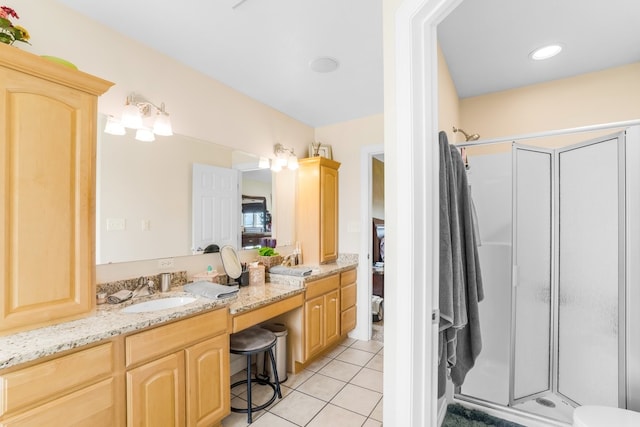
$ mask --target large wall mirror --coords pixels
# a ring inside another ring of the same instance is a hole
[[[227,168],[233,168],[241,170],[242,194],[263,197],[269,216],[274,215],[272,171],[258,169],[258,158],[250,153],[238,152],[229,147],[182,135],[159,137],[153,142],[136,141],[132,131],[123,136],[116,136],[103,133],[105,117],[101,115],[98,130],[96,216],[96,264],[103,264],[192,255],[197,248],[192,248],[192,163],[201,163]],[[266,222],[263,234],[272,236],[271,226],[267,232]],[[275,218],[265,216],[266,220],[273,222]],[[237,234],[242,235],[242,227]]]

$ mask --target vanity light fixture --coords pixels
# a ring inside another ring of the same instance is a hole
[[[124,135],[126,132],[125,128],[136,129],[136,140],[151,142],[156,139],[154,135],[169,136],[173,135],[171,123],[168,112],[166,112],[164,102],[159,106],[133,93],[127,97],[120,121],[109,115],[104,132],[115,135]],[[151,115],[152,108],[156,110],[156,115],[152,129],[146,128],[142,120],[146,117]]]
[[[274,152],[277,158],[271,162],[271,171],[277,172],[281,170],[285,167],[291,170],[299,169],[298,160],[292,148],[285,147],[285,146],[279,143],[274,146]]]
[[[270,168],[270,161],[268,158],[264,157],[260,157],[259,161],[258,166],[260,169],[266,169]]]
[[[110,115],[107,118],[107,122],[105,126],[105,133],[122,136],[126,134],[126,130],[121,121]]]
[[[135,139],[139,141],[146,142],[152,142],[155,140],[155,136],[153,131],[151,129],[142,127],[138,129],[137,128]]]

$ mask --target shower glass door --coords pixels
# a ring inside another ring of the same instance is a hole
[[[552,242],[552,216],[553,210],[552,187],[553,157],[550,151],[538,148],[514,144],[513,149],[513,175],[514,179],[513,206],[513,281],[511,370],[510,405],[546,392],[551,389],[550,376],[552,345],[552,279],[553,275]]]
[[[624,242],[624,222],[618,219],[624,206],[619,203],[624,197],[619,188],[619,171],[618,136],[558,150],[558,192],[559,230],[558,335],[557,392],[579,405],[595,405],[618,406],[619,340],[619,289],[624,289],[624,274],[620,274],[619,242]]]

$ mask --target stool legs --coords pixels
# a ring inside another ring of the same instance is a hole
[[[274,376],[274,383],[270,382],[268,376],[266,380],[261,380],[257,376],[255,380],[258,384],[269,385],[273,390],[273,396],[264,404],[256,406],[252,406],[252,391],[251,356],[255,353],[250,353],[246,354],[247,359],[246,360],[246,379],[238,381],[231,385],[231,389],[240,384],[247,384],[247,409],[230,407],[233,412],[246,412],[248,425],[252,423],[253,412],[264,409],[274,402],[278,398],[282,399],[282,395],[275,357],[274,346],[266,350],[266,351],[271,362],[272,369]]]
[[[272,368],[274,375],[274,377],[278,398],[282,398],[282,397],[279,378],[277,370],[276,362],[273,350],[275,348],[273,347],[268,350],[268,353],[271,360]]]
[[[247,403],[248,401],[247,408],[247,421],[250,425],[252,422],[252,398],[251,375],[251,357],[250,353],[247,357],[247,369],[246,367],[247,375]]]

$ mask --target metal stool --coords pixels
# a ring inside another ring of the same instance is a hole
[[[258,327],[254,327],[234,334],[230,335],[230,352],[234,354],[246,355],[247,367],[246,366],[247,378],[236,382],[231,385],[231,389],[242,384],[247,384],[247,408],[237,408],[231,407],[232,412],[247,413],[248,424],[252,424],[252,413],[263,409],[270,405],[278,398],[282,398],[279,380],[273,348],[275,347],[277,340],[276,335],[271,331]],[[256,377],[255,381],[262,385],[269,385],[273,390],[273,395],[268,402],[257,406],[252,406],[251,373],[251,356],[262,352],[267,352],[270,358],[275,381],[273,382]]]

